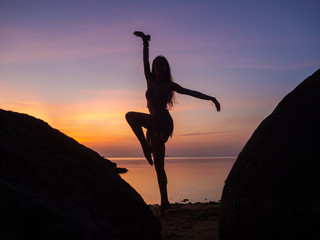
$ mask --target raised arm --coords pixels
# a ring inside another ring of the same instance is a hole
[[[193,97],[205,100],[209,100],[213,102],[215,105],[218,112],[221,110],[220,104],[217,100],[217,99],[211,96],[204,94],[200,92],[184,88],[178,84],[173,82],[172,83],[172,90],[180,94],[188,95]]]
[[[147,81],[148,85],[151,78],[150,64],[149,61],[149,47],[150,35],[146,35],[142,32],[137,31],[133,33],[135,34],[134,35],[138,37],[141,37],[143,41],[143,59],[144,71],[145,77]]]

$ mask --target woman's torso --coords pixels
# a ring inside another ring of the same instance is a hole
[[[167,82],[162,82],[152,81],[151,83],[150,81],[148,88],[146,92],[147,106],[151,115],[153,115],[157,113],[158,112],[163,111],[167,109],[167,104],[171,93],[170,88],[170,84]]]

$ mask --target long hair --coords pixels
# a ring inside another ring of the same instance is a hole
[[[152,75],[155,76],[154,66],[156,61],[156,60],[163,59],[166,64],[166,69],[167,69],[165,73],[164,74],[163,81],[168,82],[173,82],[173,78],[172,78],[170,66],[168,61],[165,57],[160,55],[161,56],[157,56],[153,61],[152,66]],[[171,91],[169,94],[167,101],[167,106],[169,109],[173,108],[175,101],[174,91]]]

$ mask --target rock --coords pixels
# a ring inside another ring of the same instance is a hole
[[[121,168],[117,167],[116,169],[117,173],[122,174],[122,173],[126,173],[129,171],[125,168]]]
[[[56,239],[74,239],[81,240],[92,239],[96,240],[103,239],[161,239],[161,225],[138,193],[132,188],[117,174],[115,165],[92,150],[78,143],[57,130],[50,127],[47,123],[24,114],[0,110],[0,216],[1,220],[0,231],[0,239]]]
[[[305,80],[282,100],[271,114],[257,128],[239,155],[225,183],[221,201],[221,213],[219,226],[220,240],[243,239],[320,239],[320,112],[320,69]]]

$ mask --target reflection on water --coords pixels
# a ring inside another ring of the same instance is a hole
[[[236,159],[236,156],[220,157],[167,157],[165,161],[165,168],[168,180],[168,193],[170,202],[180,202],[187,198],[191,202],[198,202],[219,201],[221,197],[224,182]],[[131,185],[143,198],[147,204],[160,204],[160,196],[155,169],[147,163],[147,161],[142,158],[108,158],[112,161],[117,163],[119,167],[123,167],[128,169],[127,173],[121,175],[121,177]]]

